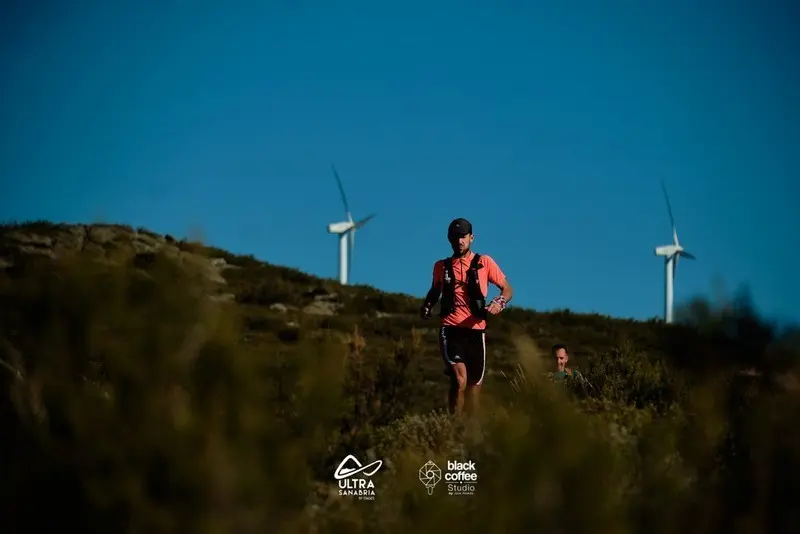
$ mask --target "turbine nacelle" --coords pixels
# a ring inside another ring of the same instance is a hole
[[[669,245],[665,246],[655,247],[655,255],[670,258],[674,256],[681,257],[693,260],[697,258],[690,253],[686,252],[682,246],[678,245]]]
[[[661,256],[670,257],[672,256],[681,250],[681,248],[677,246],[673,245],[669,245],[665,246],[655,247],[655,256]]]
[[[356,226],[352,221],[342,221],[344,222],[332,223],[328,225],[328,233],[337,234],[342,234],[350,230]]]

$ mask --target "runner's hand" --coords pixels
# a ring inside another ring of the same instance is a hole
[[[501,306],[496,302],[494,301],[493,300],[487,308],[487,312],[493,315],[499,314],[502,310]]]
[[[423,305],[420,310],[420,315],[422,319],[427,319],[431,317],[431,309],[428,307]]]
[[[499,313],[505,308],[506,304],[506,300],[501,296],[497,296],[492,300],[487,308],[487,312],[493,315],[495,315]]]

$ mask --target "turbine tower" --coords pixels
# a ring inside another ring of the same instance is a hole
[[[338,184],[345,210],[346,220],[341,222],[328,224],[328,233],[339,234],[339,280],[342,285],[347,285],[352,265],[352,255],[354,247],[354,239],[356,230],[362,227],[370,220],[374,217],[374,213],[357,222],[354,222],[350,212],[345,193],[337,171],[333,165],[332,168],[333,172]]]
[[[675,272],[679,257],[683,257],[694,260],[695,256],[685,251],[679,242],[675,224],[668,195],[665,186],[662,181],[662,187],[667,205],[669,215],[672,228],[673,238],[673,243],[670,245],[660,246],[655,248],[655,255],[665,257],[665,323],[673,323],[673,292]]]

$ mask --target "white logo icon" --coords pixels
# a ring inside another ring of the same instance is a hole
[[[419,469],[419,479],[426,488],[429,495],[431,495],[436,485],[441,479],[441,470],[436,464],[431,461],[429,461]]]
[[[364,471],[365,476],[372,476],[382,465],[382,460],[377,460],[364,466],[352,455],[348,455],[338,466],[334,474],[335,479],[340,480],[353,476]],[[352,461],[356,468],[345,468],[344,466],[348,461]],[[377,466],[372,471],[368,472],[365,471],[373,466]]]

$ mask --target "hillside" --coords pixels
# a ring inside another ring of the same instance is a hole
[[[342,287],[338,283],[196,243],[118,225],[60,225],[40,222],[0,227],[0,354],[4,368],[2,417],[4,466],[2,512],[4,532],[37,531],[70,524],[88,529],[163,532],[337,532],[435,530],[458,523],[477,532],[513,532],[537,528],[592,532],[710,530],[786,531],[800,526],[800,516],[779,506],[800,484],[800,442],[797,437],[796,339],[760,321],[744,306],[720,312],[700,301],[689,307],[689,324],[676,326],[565,312],[543,313],[512,307],[491,320],[481,431],[439,412],[445,405],[446,383],[437,347],[436,322],[418,319],[419,299],[362,286]],[[444,480],[429,497],[416,472],[430,458],[441,466],[449,460],[475,460],[480,477],[475,496],[447,496]],[[375,502],[339,495],[332,472],[349,453],[364,462],[383,459]],[[590,380],[591,389],[570,382],[563,391],[540,378],[550,364],[548,349],[556,341],[570,346],[571,362]],[[577,502],[581,517],[563,518]],[[59,501],[62,512],[39,513]]]

